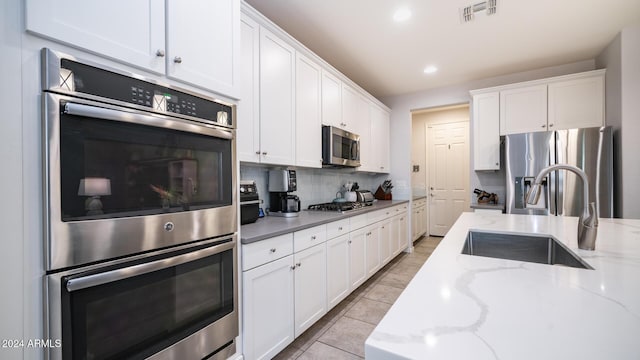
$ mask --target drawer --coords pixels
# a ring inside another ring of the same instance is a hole
[[[348,218],[343,220],[337,221],[327,224],[327,239],[330,239],[349,233],[350,229],[350,221]]]
[[[293,253],[293,234],[291,233],[259,241],[249,244],[242,244],[242,270],[245,271],[253,268],[289,255]]]
[[[386,219],[390,217],[392,214],[392,208],[386,208],[384,209],[383,209],[368,213],[368,224],[372,224]]]
[[[403,213],[407,211],[407,204],[401,204],[403,205],[399,205],[392,208],[392,214],[390,215],[394,216]]]
[[[360,215],[354,216],[350,218],[350,231],[356,230],[360,228],[364,227],[368,225],[368,214],[362,214]]]
[[[294,252],[298,252],[311,247],[322,243],[326,241],[326,225],[322,225],[303,230],[298,231],[293,234]]]

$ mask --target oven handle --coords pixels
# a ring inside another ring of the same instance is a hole
[[[205,134],[219,138],[226,139],[232,139],[234,135],[230,132],[210,127],[205,124],[192,124],[180,121],[176,119],[171,119],[158,116],[154,116],[131,112],[123,109],[118,110],[81,104],[69,102],[66,102],[63,113],[72,115],[89,117],[131,123],[136,123],[151,126]]]
[[[140,275],[160,270],[210,256],[231,249],[235,246],[235,241],[231,241],[225,243],[169,258],[158,260],[151,262],[109,271],[68,280],[66,284],[66,289],[70,292],[121,280]]]

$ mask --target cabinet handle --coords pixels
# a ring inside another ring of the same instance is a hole
[[[255,153],[256,155],[260,155],[260,151],[256,151]]]
[[[299,261],[297,264],[296,262],[296,267],[301,267],[301,263]]]
[[[276,252],[276,248],[271,248],[270,251],[271,253],[275,253]]]
[[[544,128],[547,126],[545,125],[540,126],[543,128]]]
[[[384,168],[385,167],[381,166],[380,169],[383,170]]]
[[[297,268],[295,267],[297,266],[294,265],[290,266],[291,271],[292,270],[295,270]]]
[[[349,240],[348,243],[351,244],[352,242],[353,241]]]
[[[338,227],[338,230],[341,231],[343,230],[343,227]]]
[[[402,221],[405,219],[403,217],[399,219]]]
[[[267,152],[261,152],[263,153],[261,154],[266,156],[267,154]]]
[[[311,240],[316,240],[316,236],[314,235],[315,236],[311,236]]]
[[[497,163],[494,165],[499,166],[499,163]]]
[[[175,62],[173,63],[182,63],[182,58],[178,56],[176,56],[173,61]]]
[[[553,127],[553,124],[549,124],[549,127]]]
[[[159,57],[164,57],[165,55],[165,54],[164,50],[160,49],[159,48],[156,52],[156,56]]]

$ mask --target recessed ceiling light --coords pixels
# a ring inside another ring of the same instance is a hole
[[[437,67],[436,67],[432,65],[430,66],[428,66],[424,69],[424,73],[427,74],[432,74],[438,71]]]
[[[408,20],[411,16],[411,12],[408,8],[404,7],[397,9],[393,16],[394,21],[398,22],[402,22]]]

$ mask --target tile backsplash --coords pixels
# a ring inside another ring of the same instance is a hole
[[[369,190],[374,192],[383,181],[390,178],[388,174],[368,174],[356,172],[352,169],[339,169],[327,168],[319,169],[295,168],[297,175],[297,191],[293,193],[299,197],[301,202],[301,208],[306,209],[309,205],[319,203],[330,202],[336,197],[336,193],[341,190],[343,185],[348,182],[357,182],[361,190]],[[240,180],[255,180],[260,198],[264,202],[260,205],[264,209],[269,208],[268,184],[268,171],[274,169],[283,169],[283,167],[269,167],[257,165],[241,164],[240,169]]]

